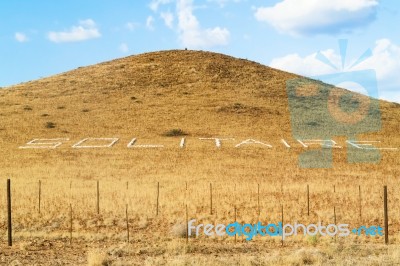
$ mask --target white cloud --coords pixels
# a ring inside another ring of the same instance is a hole
[[[202,29],[199,22],[196,17],[193,13],[193,0],[178,0],[177,3],[178,28],[179,32],[179,39],[182,45],[192,48],[209,47],[228,44],[230,35],[230,32],[226,28],[222,28],[218,27],[206,29]]]
[[[128,22],[125,24],[125,28],[129,30],[130,31],[134,31],[138,26],[138,24],[133,22]]]
[[[150,9],[155,12],[157,12],[160,5],[164,5],[169,3],[173,1],[171,0],[152,0],[150,4],[149,5]]]
[[[260,7],[256,9],[255,16],[258,21],[266,22],[270,24],[275,28],[281,32],[288,33],[294,35],[305,35],[337,33],[349,31],[359,27],[364,27],[369,23],[375,19],[378,5],[378,0],[338,0],[332,1],[310,0],[283,0],[271,7]]]
[[[19,42],[25,42],[29,41],[28,37],[23,33],[19,32],[16,32],[15,35],[15,39]]]
[[[170,12],[161,12],[160,16],[161,16],[162,20],[163,19],[166,26],[172,29],[173,27],[174,15]]]
[[[350,69],[349,68],[357,59],[351,60],[346,64],[344,72],[349,71],[371,69],[375,71],[378,83],[379,93],[379,97],[391,101],[396,101],[400,102],[400,45],[396,45],[387,39],[381,39],[376,41],[375,46],[372,50],[372,55],[366,60]],[[273,59],[269,65],[272,67],[306,76],[316,76],[341,72],[341,57],[334,50],[331,49],[321,52],[328,60],[338,67],[337,70],[323,63],[316,58],[317,52],[303,57],[297,54],[291,54],[278,58]]]
[[[269,65],[275,68],[280,69],[294,73],[307,76],[314,76],[327,74],[332,73],[333,69],[329,66],[316,59],[317,52],[303,57],[302,57],[296,53],[292,54],[289,54],[285,56],[278,58],[273,59]],[[330,50],[322,51],[322,52],[326,57],[336,65],[340,61],[340,56],[336,55],[333,50],[329,49]]]
[[[154,18],[152,16],[148,16],[146,20],[146,27],[151,30],[154,30]]]
[[[95,38],[101,37],[101,35],[97,27],[96,23],[92,20],[90,19],[86,19],[88,20],[83,20],[79,21],[79,26],[73,26],[70,30],[66,31],[54,32],[53,31],[48,33],[48,39],[53,42],[57,43],[68,42],[74,42],[83,41]]]
[[[224,8],[227,3],[230,2],[238,3],[244,0],[206,0],[209,2],[214,2],[218,4],[221,8]]]
[[[381,39],[376,41],[375,46],[372,51],[372,56],[368,59],[354,68],[355,70],[359,70],[368,68],[373,69],[376,71],[378,81],[380,82],[378,85],[386,88],[386,90],[396,91],[400,96],[400,46],[393,43],[387,39]]]
[[[125,53],[129,52],[129,48],[127,44],[125,43],[121,43],[118,48],[122,53]]]

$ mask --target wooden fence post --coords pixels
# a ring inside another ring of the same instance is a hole
[[[159,212],[159,182],[157,182],[157,193],[156,208],[156,216],[158,216]]]
[[[212,203],[213,205],[212,192],[212,183],[210,183],[210,215],[214,214],[213,213],[213,206]]]
[[[284,236],[283,228],[284,224],[284,212],[283,203],[281,206],[281,217],[282,229],[282,233],[281,231],[282,235],[281,244],[283,247],[284,243],[284,238],[283,240]]]
[[[188,221],[189,223],[188,218],[188,209],[187,204],[185,205],[186,209],[186,244],[188,244],[189,240],[189,232]]]
[[[236,206],[235,204],[234,211],[234,222],[237,222],[237,211]],[[236,245],[237,241],[237,234],[235,234],[234,242]]]
[[[129,224],[128,209],[128,204],[126,204],[126,222],[127,238],[127,243],[129,244],[130,239],[129,228]]]
[[[39,195],[38,202],[38,211],[40,215],[41,211],[41,180],[39,180],[39,193],[38,197]]]
[[[385,184],[384,189],[384,218],[385,236],[385,244],[388,244],[389,242],[388,222],[388,212],[387,195],[387,187]]]
[[[100,202],[100,197],[99,184],[99,180],[97,180],[97,214],[101,213],[100,212],[100,204],[99,200]]]
[[[310,209],[309,194],[309,186],[307,183],[307,214],[309,217],[310,213]]]
[[[261,212],[260,207],[260,184],[258,184],[257,200],[258,214],[258,221],[260,217],[260,210]]]
[[[362,202],[361,191],[361,187],[359,184],[359,217],[361,223],[362,221]]]
[[[10,179],[7,179],[7,206],[8,220],[7,218],[8,224],[8,246],[12,246],[12,217],[11,200],[11,183]]]
[[[70,229],[69,227],[70,231],[70,245],[72,245],[72,236],[73,220],[72,205],[71,203],[70,205]]]
[[[336,227],[336,209],[334,205],[333,209],[334,213],[334,224]],[[336,241],[336,233],[335,235],[335,243]]]

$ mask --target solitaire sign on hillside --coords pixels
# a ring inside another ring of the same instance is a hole
[[[319,147],[325,149],[331,149],[335,148],[339,149],[343,148],[343,144],[339,144],[335,141],[331,139],[325,140],[310,139],[306,140],[297,139],[291,142],[284,139],[280,139],[278,144],[273,145],[269,142],[253,139],[237,140],[234,138],[206,138],[190,139],[191,142],[196,141],[209,142],[211,147],[221,148],[223,144],[228,147],[240,148],[248,146],[271,149],[279,145],[286,148],[306,148]],[[117,144],[121,140],[118,138],[85,138],[75,142],[71,145],[69,147],[76,149],[87,149],[110,148]],[[19,147],[21,149],[55,149],[63,145],[67,145],[70,140],[69,138],[50,138],[48,139],[34,139]],[[347,149],[355,149],[367,151],[386,150],[393,151],[397,151],[399,148],[387,147],[377,147],[376,145],[380,143],[379,141],[346,140]],[[167,147],[163,144],[139,144],[137,138],[133,138],[127,143],[126,148],[162,148]],[[176,146],[182,149],[187,146],[187,138],[180,138]]]
[[[333,68],[335,72],[331,74],[316,77],[312,79],[303,77],[287,80],[286,88],[290,119],[292,137],[290,141],[283,138],[267,139],[260,137],[238,138],[216,136],[212,137],[205,137],[199,136],[188,138],[183,137],[163,143],[162,138],[155,141],[140,140],[136,138],[122,139],[118,137],[98,136],[73,139],[63,137],[57,138],[35,138],[18,148],[23,149],[55,149],[59,148],[86,149],[94,149],[111,148],[115,146],[124,147],[128,149],[156,149],[171,148],[184,149],[188,147],[201,145],[210,149],[219,149],[223,147],[238,149],[244,148],[273,150],[277,148],[300,151],[298,158],[299,168],[331,168],[333,161],[333,149],[339,149],[346,148],[348,163],[379,163],[381,158],[380,151],[398,151],[400,147],[394,147],[386,142],[382,144],[374,138],[359,140],[357,136],[372,133],[378,133],[381,129],[381,116],[379,105],[378,89],[375,71],[371,69],[355,71],[351,69],[369,58],[372,53],[370,49],[366,51],[354,62],[345,68],[345,62],[347,47],[347,40],[339,40],[341,59],[341,67],[337,66],[321,53],[317,53],[317,59]],[[340,87],[349,87],[349,84],[361,94],[342,89]],[[342,142],[335,142],[336,137],[346,137]]]

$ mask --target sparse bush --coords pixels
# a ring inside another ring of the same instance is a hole
[[[49,114],[45,113],[40,116],[45,117],[49,116]]]
[[[122,245],[112,247],[108,250],[107,254],[114,258],[123,257],[125,257],[129,255],[129,248],[126,244],[122,244]]]
[[[306,123],[309,127],[310,126],[314,127],[319,126],[319,123],[315,121],[310,122]]]
[[[186,237],[187,231],[187,224],[183,223],[175,223],[171,230],[171,233],[173,236],[182,238]]]
[[[53,122],[46,122],[46,123],[45,127],[50,129],[51,128],[55,128],[56,126],[57,125]]]
[[[311,244],[312,246],[316,246],[319,242],[319,236],[317,235],[313,235],[315,236],[311,236],[307,239],[310,245]]]
[[[292,265],[312,265],[316,264],[321,265],[324,260],[323,255],[320,251],[312,249],[300,248],[302,249],[297,250],[293,255],[289,257],[289,261],[286,262],[288,262]]]
[[[57,109],[62,110],[60,109],[65,109],[65,107],[63,106],[58,106]]]
[[[233,108],[236,109],[240,109],[245,107],[240,103],[234,103]]]
[[[144,218],[142,217],[139,222],[138,225],[138,226],[140,229],[144,229],[147,228],[149,223],[148,222],[147,218]]]
[[[22,266],[23,264],[18,260],[13,260],[12,262],[7,265],[14,266]]]
[[[236,102],[236,103],[229,105],[224,106],[217,109],[217,112],[232,113],[239,114],[258,115],[262,113],[264,111],[259,107],[251,106],[247,106],[243,104],[239,103]]]
[[[87,109],[83,109],[82,112],[89,112],[91,110]]]
[[[24,109],[26,111],[30,111],[33,109],[29,106],[25,106]]]
[[[171,137],[178,136],[184,136],[189,135],[181,129],[172,129],[168,131],[163,134],[165,136]]]
[[[105,252],[97,251],[89,251],[88,254],[88,266],[106,266],[111,265],[111,261],[110,260]]]

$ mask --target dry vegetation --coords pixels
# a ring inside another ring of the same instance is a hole
[[[189,51],[167,51],[134,56],[79,69],[66,73],[0,90],[0,209],[5,210],[5,184],[8,177],[12,179],[13,210],[15,245],[11,248],[6,246],[6,213],[0,212],[0,264],[133,265],[236,265],[298,265],[309,264],[332,265],[389,265],[400,264],[400,209],[398,151],[382,151],[381,164],[348,164],[346,158],[346,149],[335,150],[333,169],[302,169],[298,167],[298,155],[305,150],[291,136],[286,81],[297,76],[247,61],[213,53]],[[333,222],[333,206],[338,223],[347,223],[355,227],[362,225],[383,225],[382,185],[389,185],[390,246],[384,246],[382,237],[348,237],[344,239],[325,237],[291,237],[281,246],[280,238],[258,237],[249,242],[240,237],[235,244],[233,238],[191,238],[188,245],[181,233],[187,204],[189,217],[204,223],[233,223],[236,205],[238,221],[250,223],[260,221],[280,222],[282,205],[284,209],[284,221],[305,223]],[[400,148],[399,127],[400,105],[381,101],[382,131],[358,137],[365,140],[382,140],[381,146]],[[121,140],[111,148],[93,149],[72,149],[72,145],[87,137],[117,137]],[[70,138],[55,150],[17,149],[34,138]],[[234,148],[235,144],[249,138],[265,141],[274,146],[271,150],[259,146]],[[132,138],[138,138],[138,144],[165,144],[164,149],[127,149],[127,145]],[[199,137],[235,137],[223,142],[220,150],[210,141],[199,141]],[[100,181],[100,215],[96,208],[96,180]],[[42,183],[41,213],[38,209],[38,180]],[[306,187],[310,185],[310,216],[307,215]],[[73,238],[70,246],[70,205],[73,210]],[[160,182],[159,215],[156,215],[157,186]],[[210,214],[210,182],[213,187],[213,215]],[[294,148],[286,149],[279,141],[284,137]],[[130,230],[130,240],[127,244],[126,205]],[[187,138],[185,150],[178,147],[182,136]],[[361,188],[362,217],[359,216],[359,184]],[[336,139],[342,146],[346,137],[339,135]]]

